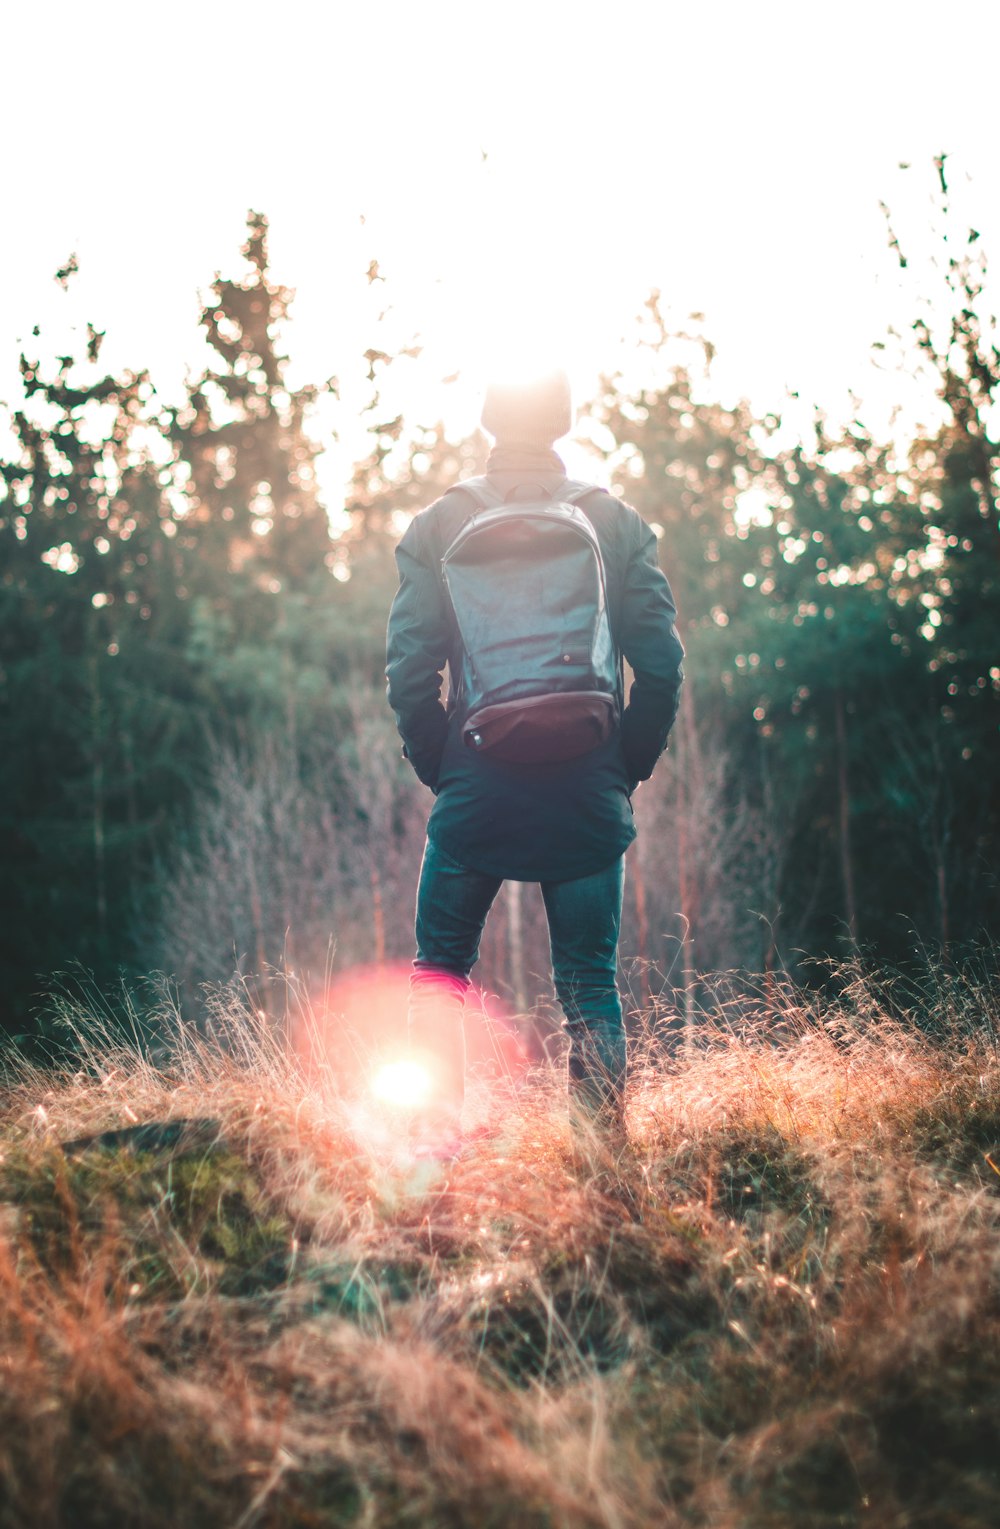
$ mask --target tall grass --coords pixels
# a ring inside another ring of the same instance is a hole
[[[647,1014],[633,1049],[626,1147],[616,1150],[569,1127],[555,1069],[487,1099],[491,1128],[447,1171],[415,1162],[360,1094],[315,1053],[294,1056],[235,992],[219,1003],[207,1036],[171,1023],[156,1063],[79,1010],[74,1070],[8,1066],[0,1117],[0,1526],[101,1525],[657,1526],[989,1525],[1000,1521],[1000,1072],[996,1063],[1000,989],[985,967],[935,975],[920,992],[845,970],[836,1000],[775,984],[715,983],[698,1027],[679,1044],[668,1015]],[[86,1140],[151,1122],[174,1122],[172,1129]]]

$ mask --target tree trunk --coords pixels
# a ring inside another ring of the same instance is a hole
[[[632,853],[629,870],[634,892],[639,973],[639,999],[641,1011],[647,1013],[650,1003],[648,918],[645,877],[638,845]]]
[[[681,926],[681,966],[683,985],[682,1011],[686,1044],[693,1040],[695,987],[694,965],[695,887],[692,873],[690,839],[692,802],[691,773],[696,764],[694,741],[694,720],[690,681],[686,681],[682,689],[681,700],[680,725],[676,732],[677,772],[678,880]]]
[[[508,979],[516,1012],[523,1015],[527,1010],[527,1001],[523,930],[522,903],[523,885],[515,881],[506,881],[504,886],[507,920],[508,946]]]
[[[838,685],[834,692],[835,722],[837,756],[839,847],[847,928],[851,947],[856,951],[858,944],[858,927],[853,862],[850,831],[850,799],[845,708],[842,689]]]
[[[371,867],[370,875],[373,901],[373,921],[376,965],[380,966],[384,965],[386,952],[385,935],[385,919],[381,883],[377,866],[373,863]]]
[[[103,717],[102,712],[99,662],[94,656],[90,661],[92,750],[92,825],[95,871],[95,894],[100,942],[103,949],[107,947],[108,931],[105,837]]]
[[[265,942],[263,911],[256,871],[253,846],[250,846],[247,860],[250,898],[250,907],[253,929],[256,970],[254,974],[257,983],[263,984],[267,965],[267,952]]]

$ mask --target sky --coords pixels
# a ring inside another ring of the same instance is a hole
[[[948,152],[958,227],[973,221],[987,250],[1000,250],[1000,155],[990,72],[1000,38],[1000,5],[972,1],[961,9],[892,0],[696,5],[624,0],[611,7],[549,0],[306,3],[214,0],[77,5],[58,0],[0,20],[0,46],[8,63],[0,107],[6,183],[0,316],[0,399],[16,402],[19,345],[57,354],[67,324],[90,320],[107,334],[102,358],[110,366],[148,367],[167,400],[180,398],[186,371],[204,363],[196,326],[200,296],[217,270],[237,272],[247,208],[269,215],[273,277],[298,291],[286,337],[294,383],[340,375],[348,404],[379,310],[391,310],[380,331],[389,342],[420,332],[425,355],[395,381],[409,417],[475,423],[477,391],[488,372],[555,355],[568,364],[582,398],[601,372],[636,365],[634,318],[654,286],[679,327],[696,311],[717,351],[712,387],[726,401],[746,395],[759,410],[824,407],[836,418],[849,414],[851,389],[887,417],[894,405],[920,413],[927,389],[872,368],[872,342],[911,322],[920,295],[939,303],[940,277],[930,266],[935,154]],[[912,262],[904,275],[888,248],[880,201],[887,202]],[[81,266],[66,295],[52,278],[72,250]],[[364,274],[374,258],[386,279],[370,288]]]

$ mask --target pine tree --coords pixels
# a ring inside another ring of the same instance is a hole
[[[949,319],[942,337],[923,314],[911,326],[918,357],[924,362],[945,417],[938,428],[924,433],[912,446],[900,490],[911,508],[912,535],[892,566],[894,601],[911,628],[910,642],[927,675],[922,715],[900,744],[901,791],[906,791],[934,873],[940,942],[946,947],[954,937],[989,930],[1000,913],[1000,886],[996,873],[1000,841],[1000,448],[994,417],[1000,397],[1000,353],[997,320],[982,311],[987,262],[975,228],[957,229],[952,209],[946,155],[936,158],[942,281]],[[908,262],[890,226],[890,242],[904,270]]]
[[[192,567],[193,653],[228,712],[244,717],[285,715],[293,727],[301,707],[309,711],[328,700],[326,622],[337,596],[328,517],[318,495],[315,466],[319,448],[307,433],[307,419],[321,392],[335,391],[335,382],[292,390],[286,384],[287,359],[278,345],[294,292],[270,281],[265,216],[249,212],[247,240],[241,248],[248,267],[239,280],[217,275],[200,319],[215,359],[189,389],[188,403],[174,414],[171,429],[178,476],[185,502],[180,537]]]
[[[21,357],[24,403],[12,416],[16,448],[0,467],[0,826],[11,898],[0,927],[5,973],[3,1022],[8,1028],[27,1029],[34,992],[47,974],[76,960],[105,977],[125,955],[126,931],[146,873],[157,826],[177,794],[190,715],[188,680],[175,661],[187,617],[178,593],[174,528],[152,447],[156,433],[150,382],[145,373],[102,375],[99,364],[101,335],[90,326],[85,359],[62,355],[50,375],[35,358]]]

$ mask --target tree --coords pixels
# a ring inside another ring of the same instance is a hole
[[[898,485],[911,509],[912,535],[892,566],[892,597],[912,628],[908,640],[927,674],[920,714],[910,729],[901,757],[909,756],[903,774],[912,780],[912,755],[917,739],[933,735],[914,799],[934,874],[940,939],[946,946],[953,932],[990,929],[1000,911],[1000,885],[995,871],[1000,845],[1000,775],[997,746],[1000,711],[1000,450],[994,430],[1000,394],[1000,353],[997,320],[981,309],[988,264],[975,228],[958,228],[952,208],[947,155],[935,159],[941,257],[934,263],[942,280],[947,318],[942,326],[920,313],[911,326],[916,353],[930,379],[943,418],[937,428],[923,431],[914,442]],[[904,271],[909,263],[890,225],[890,242]]]
[[[879,455],[868,441],[851,443],[864,472],[832,469],[834,450],[819,421],[814,452],[799,446],[777,455],[769,468],[773,509],[748,528],[747,543],[757,567],[743,576],[749,592],[730,631],[738,647],[721,676],[738,709],[729,733],[740,757],[759,760],[758,787],[781,814],[785,829],[777,886],[779,902],[788,912],[786,933],[808,948],[829,949],[845,938],[850,947],[885,937],[884,911],[900,912],[899,891],[886,888],[884,876],[883,740],[885,708],[919,679],[907,645],[900,640],[888,582],[899,542],[900,505],[892,501],[879,510],[861,481]]]
[[[736,515],[740,498],[758,482],[766,464],[762,444],[778,420],[758,421],[744,401],[727,408],[711,398],[711,362],[714,352],[710,343],[671,333],[661,312],[658,292],[647,299],[647,345],[653,355],[651,382],[628,391],[619,377],[603,377],[597,398],[583,411],[600,449],[601,435],[611,436],[603,451],[613,474],[613,487],[656,528],[676,599],[682,630],[725,626],[743,596],[742,575],[753,563]],[[693,344],[704,359],[699,367],[691,360],[670,361],[681,343],[689,352]],[[689,672],[697,672],[701,643],[693,647]]]
[[[171,512],[160,481],[152,387],[146,374],[102,375],[99,364],[101,334],[89,326],[85,358],[62,355],[49,375],[34,358],[20,358],[25,401],[12,417],[15,450],[0,467],[0,826],[9,887],[17,888],[0,929],[5,969],[3,1024],[26,1031],[34,994],[45,975],[75,959],[106,978],[123,955],[123,933],[142,885],[157,828],[177,796],[191,742],[188,678],[175,660],[185,625]]]
[[[750,540],[750,517],[739,513],[744,498],[760,484],[768,465],[762,447],[777,420],[757,421],[745,402],[726,407],[711,398],[711,344],[668,331],[656,292],[646,303],[646,332],[653,368],[649,382],[627,391],[618,377],[606,377],[585,416],[592,436],[613,469],[613,490],[633,504],[656,531],[679,611],[679,629],[688,649],[681,713],[671,746],[672,758],[661,765],[652,787],[643,787],[638,810],[648,821],[658,847],[642,846],[633,861],[636,937],[660,961],[667,955],[661,941],[679,942],[681,959],[665,964],[685,971],[708,958],[745,958],[744,923],[730,894],[748,892],[743,875],[721,886],[719,833],[744,844],[748,819],[741,758],[733,758],[720,741],[733,718],[721,677],[732,665],[739,620],[756,580],[762,549]],[[670,360],[682,347],[696,359]],[[728,918],[728,946],[720,931]]]
[[[301,711],[307,717],[332,705],[326,636],[337,594],[328,516],[318,496],[315,467],[319,447],[306,431],[309,414],[320,394],[336,391],[335,380],[293,391],[286,384],[287,359],[278,348],[293,293],[269,279],[266,216],[250,211],[242,251],[248,266],[239,280],[217,275],[200,319],[215,358],[189,389],[187,405],[174,413],[170,425],[181,504],[180,537],[190,568],[189,594],[193,604],[191,654],[217,692],[226,716],[232,720],[282,717],[293,734]]]

